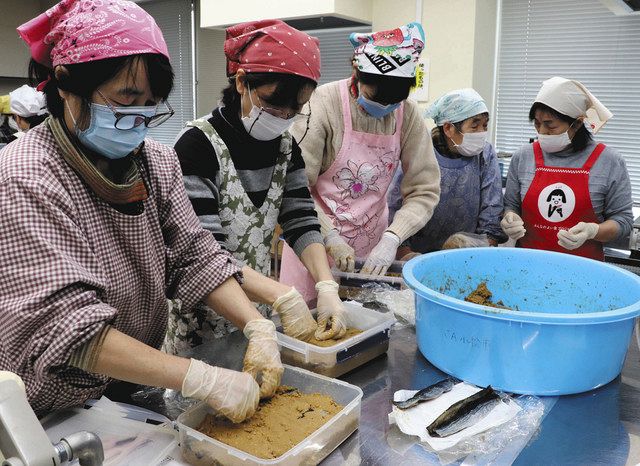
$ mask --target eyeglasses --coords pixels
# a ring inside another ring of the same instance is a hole
[[[131,113],[126,113],[119,111],[117,107],[113,106],[109,100],[98,90],[97,92],[102,98],[113,113],[116,119],[114,125],[116,129],[127,130],[140,126],[142,124],[149,128],[153,128],[158,126],[167,121],[175,112],[167,101],[162,101],[167,108],[168,112],[156,113],[150,117],[142,113],[135,113],[135,110],[144,111],[149,111],[152,107],[130,107]],[[154,109],[157,110],[157,104]],[[128,107],[123,107],[128,109]]]
[[[287,120],[294,118],[299,119],[304,118],[308,118],[309,114],[298,112],[288,112],[285,110],[264,106],[262,100],[263,100],[256,91],[256,96],[258,99],[261,110],[275,117]]]

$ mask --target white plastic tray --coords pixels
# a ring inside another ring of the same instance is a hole
[[[302,369],[286,365],[281,384],[295,387],[305,393],[319,393],[328,395],[345,407],[327,423],[297,445],[279,457],[271,460],[261,459],[225,444],[201,433],[196,429],[211,410],[205,403],[199,403],[178,417],[177,424],[180,435],[180,442],[183,460],[195,466],[227,465],[231,466],[270,465],[292,466],[297,465],[316,465],[336,448],[358,428],[363,394],[361,389],[345,382],[318,375]]]
[[[151,466],[159,464],[174,447],[177,441],[177,433],[170,427],[163,427],[125,418],[97,409],[72,408],[67,410],[58,411],[44,418],[41,422],[51,442],[56,444],[62,438],[70,434],[81,431],[87,431],[95,433],[102,441],[105,457],[104,466],[135,466],[146,465]],[[78,465],[77,459],[70,465]]]
[[[353,302],[345,302],[344,305],[347,312],[348,326],[362,330],[363,332],[333,346],[327,347],[321,347],[309,344],[278,332],[278,340],[281,346],[281,358],[284,363],[300,367],[331,377],[337,377],[356,368],[378,356],[385,353],[388,349],[390,329],[396,321],[392,313],[383,313],[363,307],[361,304]]]

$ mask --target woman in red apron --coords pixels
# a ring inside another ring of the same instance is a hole
[[[364,262],[361,273],[383,275],[394,260],[399,244],[420,229],[429,219],[438,200],[440,176],[429,135],[417,105],[406,100],[415,79],[416,66],[424,44],[424,33],[419,23],[412,23],[397,29],[369,34],[352,34],[350,39],[354,47],[354,73],[351,78],[327,84],[317,89],[309,104],[311,117],[308,134],[301,144],[302,151],[328,254],[338,268],[353,272],[356,258]],[[280,281],[298,289],[309,303],[315,298],[314,282],[291,249],[284,246]],[[389,226],[387,193],[399,163],[406,174],[401,187],[403,203]],[[306,128],[301,125],[296,128],[302,134]]]
[[[505,233],[521,247],[563,252],[604,261],[603,244],[629,234],[633,220],[630,181],[624,162],[619,154],[601,143],[595,142],[584,123],[588,121],[594,135],[613,115],[579,82],[555,77],[545,81],[530,111],[529,117],[534,123],[539,140],[515,153],[510,167],[505,196],[505,214],[501,224]]]

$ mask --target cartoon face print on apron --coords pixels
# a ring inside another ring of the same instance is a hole
[[[551,167],[544,164],[543,153],[539,143],[535,142],[533,146],[536,165],[535,175],[522,203],[522,216],[527,233],[517,244],[522,247],[567,253],[604,261],[603,247],[600,242],[590,240],[576,250],[570,251],[558,245],[557,235],[559,230],[569,229],[580,222],[600,223],[593,209],[588,183],[590,170],[605,148],[605,144],[598,144],[583,166],[579,168]]]

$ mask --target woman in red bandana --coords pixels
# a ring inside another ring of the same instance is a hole
[[[236,423],[252,415],[261,397],[273,395],[283,373],[273,324],[257,312],[240,288],[241,272],[232,259],[200,225],[187,199],[175,151],[145,137],[148,128],[161,124],[173,113],[167,100],[174,77],[163,35],[151,16],[131,1],[65,0],[17,29],[32,53],[31,70],[41,79],[51,117],[2,150],[0,163],[0,323],[4,332],[0,344],[0,369],[17,373],[24,381],[29,402],[37,414],[82,403],[90,398],[122,396],[126,382],[181,390],[184,396],[203,400]],[[242,329],[249,340],[243,373],[160,352],[167,325],[167,296],[187,310],[203,300]],[[254,379],[261,372],[261,387]]]
[[[308,187],[304,164],[298,144],[288,131],[294,121],[309,122],[309,115],[300,114],[303,105],[310,99],[320,76],[320,53],[316,39],[276,19],[241,24],[228,28],[224,49],[227,59],[228,86],[223,92],[221,103],[210,114],[189,123],[174,145],[180,160],[187,192],[203,226],[243,265],[244,281],[243,288],[253,300],[262,304],[259,308],[265,317],[270,317],[272,307],[279,315],[286,334],[304,340],[314,335],[319,339],[338,338],[345,334],[344,310],[325,255],[320,228]],[[318,320],[316,324],[301,294],[295,289],[267,278],[271,269],[270,250],[277,223],[282,226],[284,237],[309,272],[319,293],[317,302]],[[199,305],[190,314],[174,313],[169,324],[168,350],[176,352],[233,331],[232,324],[205,305]]]

